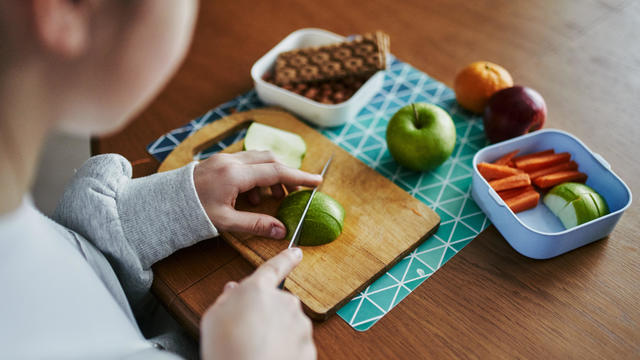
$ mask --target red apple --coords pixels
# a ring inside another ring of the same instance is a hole
[[[484,112],[484,128],[487,138],[493,143],[499,142],[537,130],[542,128],[546,119],[547,111],[545,102],[541,95],[536,91],[530,88],[521,86],[513,86],[496,92],[490,98]]]

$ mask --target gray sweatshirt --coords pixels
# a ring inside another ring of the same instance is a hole
[[[96,296],[104,288],[121,312],[101,320],[106,323],[109,318],[121,316],[129,321],[139,334],[138,323],[143,334],[158,346],[144,347],[137,352],[118,354],[118,357],[164,358],[169,353],[156,350],[161,347],[189,358],[197,356],[197,347],[158,303],[149,291],[153,280],[151,265],[178,250],[219,234],[207,216],[197,196],[193,180],[194,163],[173,171],[131,180],[132,169],[128,161],[121,156],[112,154],[92,157],[79,169],[68,186],[51,221],[26,205],[12,214],[0,218],[0,240],[9,244],[9,251],[4,254],[10,260],[16,260],[14,265],[9,262],[0,265],[0,279],[15,279],[17,275],[9,272],[25,272],[19,268],[33,260],[29,252],[39,252],[30,242],[42,241],[42,236],[51,238],[50,244],[64,240],[39,262],[53,261],[54,265],[47,266],[48,271],[60,273],[51,278],[73,288],[74,273],[84,270],[66,270],[65,259],[49,259],[53,257],[67,257],[71,264],[76,257],[88,264],[95,274],[88,274],[88,279],[95,275],[99,281],[86,281],[69,295],[57,294],[50,300],[55,302],[57,297],[61,297],[60,303],[66,303],[64,296],[86,297],[85,302],[101,302]],[[12,345],[7,339],[15,335],[18,342],[23,340],[11,328],[26,322],[37,322],[48,315],[46,311],[30,320],[30,310],[20,308],[20,301],[17,297],[13,308],[0,313],[8,318],[0,328],[0,335],[7,335],[4,340],[11,354]],[[37,286],[24,281],[16,281],[15,290],[30,298],[37,298]],[[56,311],[70,313],[62,316],[69,319],[68,331],[78,332],[72,326],[74,314],[81,314],[84,310],[77,304],[75,310],[57,307]],[[64,341],[65,324],[60,324],[52,331]],[[71,347],[83,339],[68,339]],[[21,223],[34,225],[32,231],[20,231],[32,225],[17,225]],[[32,330],[47,327],[47,321],[40,327],[35,323]],[[87,312],[100,318],[95,309]],[[96,353],[94,358],[102,357],[108,353]],[[110,326],[109,331],[118,331],[116,325]],[[31,283],[36,284],[42,272]],[[108,305],[103,305],[104,311],[108,311]],[[43,351],[42,355],[54,355]],[[48,283],[43,282],[40,289]]]

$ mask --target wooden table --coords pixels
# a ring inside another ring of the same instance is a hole
[[[159,164],[145,152],[145,145],[167,131],[253,87],[249,74],[252,63],[292,30],[305,27],[320,27],[345,35],[381,28],[390,34],[393,54],[451,86],[456,71],[471,61],[485,59],[507,67],[517,83],[533,87],[545,96],[549,110],[548,127],[568,130],[606,158],[637,195],[640,191],[640,120],[640,3],[625,0],[545,1],[388,1],[380,0],[358,1],[325,0],[320,2],[223,0],[203,2],[193,45],[184,65],[163,93],[144,113],[118,134],[93,141],[93,153],[118,152],[134,162],[134,176],[151,175]],[[366,333],[356,332],[337,316],[315,326],[315,338],[320,358],[410,358],[488,357],[569,358],[640,358],[640,227],[638,206],[630,207],[610,237],[549,261],[534,261],[517,254],[491,226]],[[225,281],[242,278],[251,272],[253,268],[223,241],[211,240],[184,250],[155,265],[154,291],[192,333],[197,334],[198,318],[219,293]]]

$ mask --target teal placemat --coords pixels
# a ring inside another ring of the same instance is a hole
[[[485,138],[481,118],[467,113],[457,105],[453,91],[444,85],[409,65],[392,57],[382,89],[360,112],[355,119],[340,127],[328,128],[316,128],[325,136],[435,210],[441,218],[441,224],[437,232],[338,311],[339,316],[357,330],[365,332],[488,226],[488,220],[471,198],[472,158],[477,151],[488,144]],[[457,130],[457,144],[450,159],[432,172],[412,172],[396,164],[387,149],[385,138],[386,125],[391,117],[399,108],[414,102],[427,102],[437,104],[449,112],[453,119]],[[161,161],[185,138],[205,125],[235,111],[242,111],[264,106],[253,90],[224,104],[180,128],[167,133],[149,145],[147,150]],[[205,158],[242,138],[245,134],[241,132],[202,152],[197,158]]]

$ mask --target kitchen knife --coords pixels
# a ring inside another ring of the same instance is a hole
[[[302,213],[299,221],[296,227],[289,243],[288,248],[292,248],[298,244],[302,226],[303,222],[308,211],[311,203],[318,189],[322,184],[320,184],[313,189],[304,209]],[[333,158],[333,153],[325,164],[320,174],[324,178],[327,170]],[[285,281],[284,279],[278,286],[279,289],[283,289]]]

